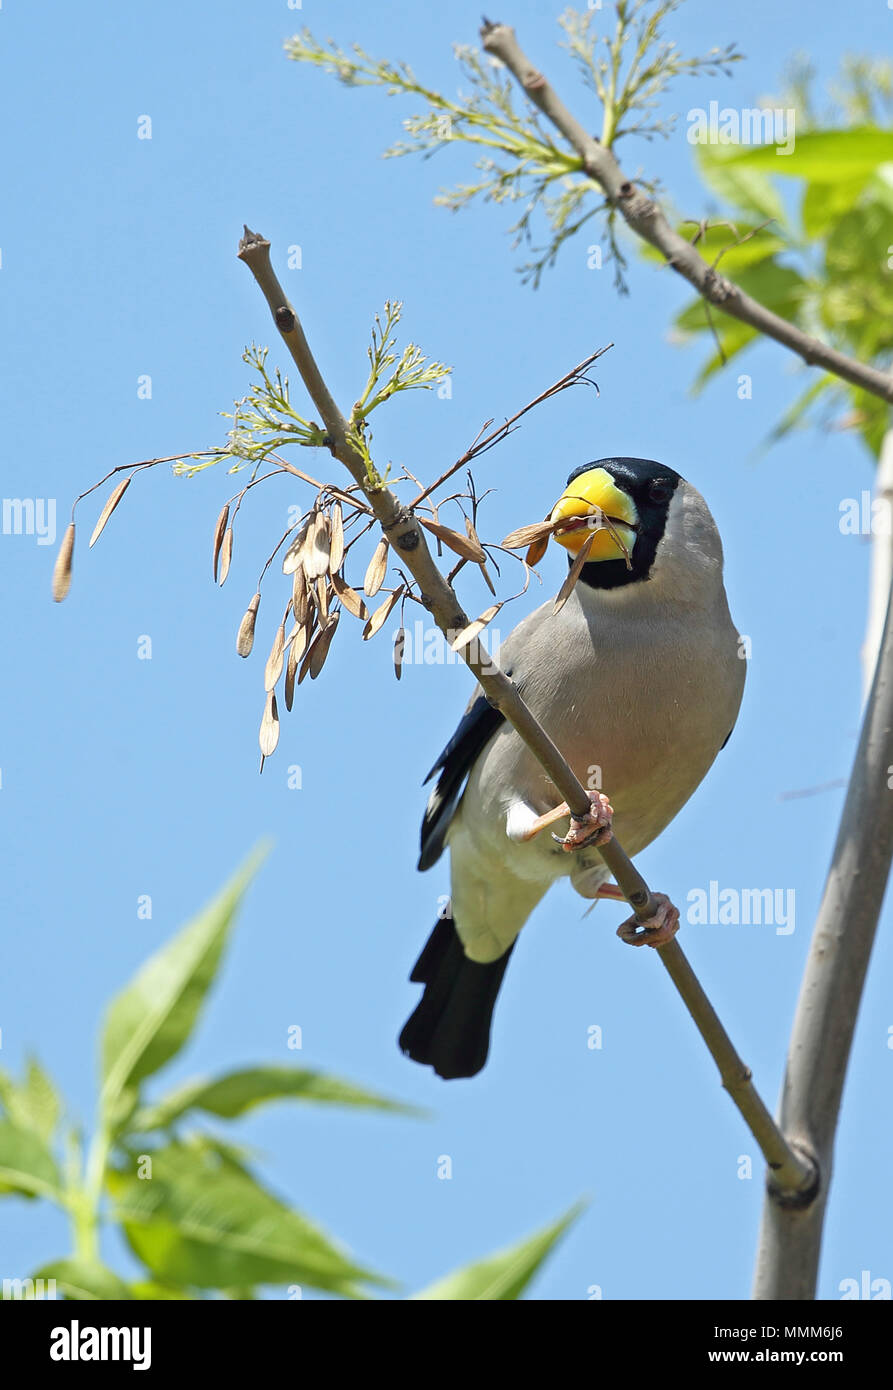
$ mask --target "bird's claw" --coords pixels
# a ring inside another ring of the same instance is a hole
[[[572,826],[564,837],[553,834],[552,838],[568,851],[605,843],[612,838],[613,832],[611,826],[613,811],[608,798],[603,793],[589,792],[591,806],[589,811],[583,818],[572,815],[566,802],[535,818],[515,837],[522,842],[530,841],[543,830],[570,816]]]
[[[639,921],[635,915],[624,921],[617,930],[617,935],[627,944],[635,946],[649,945],[658,949],[670,942],[679,930],[679,911],[664,893],[656,893],[652,895],[657,905],[657,910],[651,918],[644,922]]]
[[[553,833],[552,837],[566,852],[570,852],[607,843],[613,836],[612,823],[613,809],[607,796],[602,793],[590,792],[590,811],[581,817],[571,814],[566,802],[549,814],[551,818],[559,819],[570,814],[570,827],[566,835],[562,837]]]

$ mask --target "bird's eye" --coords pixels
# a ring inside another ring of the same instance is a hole
[[[670,495],[671,490],[669,484],[666,480],[658,479],[651,483],[649,487],[649,496],[652,501],[660,503],[667,500]]]

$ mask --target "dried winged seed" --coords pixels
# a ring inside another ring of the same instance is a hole
[[[401,586],[389,595],[370,617],[363,630],[363,641],[368,640],[376,634],[386,621],[403,592],[403,586]]]
[[[472,522],[466,517],[465,522],[468,539],[471,544],[476,547],[479,553],[477,556],[477,562],[483,564],[486,559],[486,554],[481,544],[475,528]]]
[[[528,566],[532,567],[539,563],[545,554],[548,548],[548,536],[536,541],[529,546],[525,556],[525,561]]]
[[[283,574],[287,575],[295,573],[302,563],[302,551],[312,525],[314,521],[314,514],[312,511],[307,521],[300,528],[284,555],[282,565]]]
[[[506,549],[515,549],[534,544],[541,540],[547,541],[560,523],[554,523],[547,519],[547,520],[522,527],[510,533],[502,540],[502,547]]]
[[[297,662],[305,651],[311,631],[310,624],[296,624],[286,636],[285,645],[288,651],[289,661],[293,659]]]
[[[300,686],[307,674],[314,644],[312,641],[310,645],[306,650],[298,672],[297,683]]]
[[[302,565],[308,580],[316,579],[328,572],[330,547],[328,520],[324,512],[320,511],[316,515],[315,522],[312,531],[308,534],[307,541],[302,553]]]
[[[452,529],[419,516],[418,520],[422,525],[462,558],[476,564],[487,557],[478,543],[473,543],[467,538]]]
[[[238,631],[236,648],[238,655],[244,658],[248,657],[252,651],[255,632],[255,625],[261,596],[258,591],[253,597],[243,617]]]
[[[269,656],[266,664],[264,677],[265,689],[269,692],[273,690],[282,673],[284,661],[285,629],[283,624],[277,629]]]
[[[99,537],[108,520],[123,496],[131,481],[132,477],[128,476],[117,485],[108,498],[98,519],[91,537],[88,548],[91,548]]]
[[[586,561],[597,533],[597,529],[593,529],[585,540],[554,602],[553,609],[553,615],[558,613],[564,605],[574,588]]]
[[[320,577],[316,582],[316,603],[320,618],[320,622],[324,624],[328,616],[329,608],[329,595],[331,591],[331,586],[327,585],[326,581],[324,577]]]
[[[309,611],[310,602],[305,575],[300,564],[294,572],[292,598],[292,609],[295,621],[300,623],[305,622]]]
[[[340,503],[336,501],[333,506],[331,516],[329,563],[329,571],[336,571],[340,569],[343,560],[344,548],[343,515]]]
[[[332,584],[335,593],[345,607],[356,617],[365,622],[368,617],[368,611],[361,597],[344,579],[340,574],[333,572],[331,576]]]
[[[502,604],[498,603],[489,607],[475,620],[466,626],[454,639],[451,644],[451,649],[457,652],[461,650],[471,642],[492,620],[501,609]]]
[[[306,641],[306,629],[302,627],[293,630],[291,640],[287,639],[288,653],[285,678],[284,693],[286,708],[290,713],[293,703],[296,672]]]
[[[335,614],[325,627],[320,628],[306,650],[298,674],[298,684],[302,683],[307,674],[311,673],[314,679],[321,668],[321,663],[317,664],[315,660],[315,655],[317,648],[333,627],[337,624],[338,614]],[[331,637],[325,642],[325,652],[327,653]],[[310,671],[313,664],[315,671]]]
[[[213,545],[212,562],[213,578],[217,583],[218,573],[218,564],[221,546],[229,517],[229,503],[226,503],[219,514],[215,527]]]
[[[325,628],[321,629],[309,663],[309,672],[311,679],[316,679],[323,667],[338,625],[341,613],[336,612],[330,619]]]
[[[231,562],[233,545],[233,531],[230,525],[226,530],[222,542],[220,558],[220,575],[219,582],[221,586],[224,584],[229,572]]]
[[[280,727],[275,693],[271,691],[267,694],[265,706],[259,733],[259,744],[262,755],[266,758],[274,752],[278,743]]]
[[[382,537],[374,551],[364,578],[364,591],[367,597],[374,597],[382,587],[387,570],[388,542],[386,538]]]
[[[394,659],[395,675],[398,681],[401,679],[405,644],[405,629],[402,625],[396,633],[394,641]]]
[[[60,602],[66,598],[70,588],[72,573],[73,552],[75,536],[75,525],[72,521],[66,528],[54,566],[52,581],[52,593],[55,601]]]
[[[487,586],[495,598],[496,595],[496,591],[485,562],[481,562],[479,566]]]

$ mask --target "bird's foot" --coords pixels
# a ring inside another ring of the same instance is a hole
[[[665,894],[656,892],[653,896],[658,906],[654,915],[645,922],[641,922],[634,916],[624,921],[617,930],[617,935],[627,944],[635,946],[647,945],[657,948],[664,946],[674,938],[679,929],[679,911]]]
[[[611,839],[613,834],[611,826],[613,811],[607,796],[601,793],[590,792],[590,810],[582,818],[572,815],[566,801],[548,812],[535,818],[518,838],[524,841],[532,839],[543,830],[570,816],[571,824],[568,833],[563,837],[553,834],[553,838],[568,852],[605,843]]]
[[[590,810],[585,816],[579,817],[571,814],[570,829],[564,837],[552,835],[567,853],[587,847],[595,847],[606,843],[612,839],[613,835],[612,825],[613,809],[607,796],[602,793],[590,792]],[[569,809],[565,803],[557,810],[562,810],[565,815],[569,814]]]

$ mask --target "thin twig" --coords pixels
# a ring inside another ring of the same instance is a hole
[[[150,468],[160,464],[179,462],[186,458],[212,456],[219,454],[228,454],[226,450],[211,449],[203,452],[180,454],[119,465],[112,468],[104,476],[74,499],[71,510],[71,520],[74,520],[76,507],[85,498],[90,495],[119,472],[131,470],[135,472]]]
[[[586,381],[585,374],[590,365],[613,347],[613,343],[609,343],[593,353],[542,393],[528,403],[483,439],[483,432],[493,420],[486,422],[465,454],[459,459],[433,483],[418,494],[410,505],[413,509],[417,506],[461,468],[502,440],[522,416],[552,396],[572,386]]]

